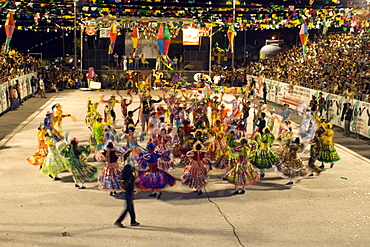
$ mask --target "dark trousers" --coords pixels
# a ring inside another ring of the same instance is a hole
[[[345,136],[349,137],[350,135],[350,122],[352,121],[348,120],[345,120],[344,123],[344,132]]]
[[[116,115],[114,111],[115,110],[111,110],[110,113],[112,117],[113,121],[116,121]]]
[[[122,212],[121,216],[117,219],[117,222],[122,222],[128,212],[130,215],[131,220],[131,224],[132,224],[136,222],[136,218],[134,210],[133,199],[133,194],[129,193],[124,193],[126,201],[126,209]]]
[[[143,113],[142,116],[142,122],[141,120],[142,124],[142,132],[146,131],[145,130],[145,125],[148,129],[148,124],[150,116],[150,113]]]

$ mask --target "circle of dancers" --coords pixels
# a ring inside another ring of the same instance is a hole
[[[117,91],[119,98],[112,94],[109,99],[99,94],[99,100],[94,103],[92,97],[88,98],[86,115],[84,123],[90,131],[89,144],[84,146],[75,138],[71,138],[71,133],[63,133],[62,125],[65,118],[77,119],[69,114],[64,114],[60,104],[56,104],[47,113],[37,132],[38,148],[27,160],[33,165],[39,166],[41,173],[47,175],[54,180],[60,180],[59,173],[70,171],[76,188],[85,189],[86,182],[98,181],[100,190],[108,192],[112,196],[124,190],[124,183],[121,179],[122,168],[129,163],[137,177],[135,185],[137,190],[147,191],[149,196],[160,199],[164,189],[175,184],[176,180],[169,172],[176,167],[183,169],[180,178],[182,184],[195,190],[198,195],[203,194],[202,190],[209,180],[209,174],[214,170],[224,172],[221,179],[235,186],[233,194],[245,194],[247,186],[264,179],[266,170],[273,168],[278,176],[288,180],[287,185],[291,185],[309,176],[319,175],[325,168],[325,163],[329,164],[331,169],[339,158],[332,139],[334,134],[332,124],[326,119],[320,118],[318,112],[303,103],[293,110],[286,103],[281,110],[276,111],[254,96],[247,93],[240,95],[236,93],[230,101],[224,100],[224,92],[217,95],[202,92],[181,90],[171,92],[162,89],[161,96],[151,95],[150,91],[143,87],[138,97],[140,101],[139,107],[130,109],[133,97],[128,90],[126,99]],[[291,114],[298,114],[303,120],[298,130],[294,131],[290,119]],[[97,167],[87,163],[90,153],[98,161],[104,162],[104,166],[99,172]],[[120,115],[115,112],[116,104],[120,106],[124,127],[117,128],[116,122]],[[305,149],[309,149],[309,160],[305,163],[302,158]],[[105,104],[103,115],[97,110],[100,103]],[[321,166],[315,165],[316,161],[322,162]]]

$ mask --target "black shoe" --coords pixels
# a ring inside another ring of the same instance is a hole
[[[318,168],[323,169],[325,168],[325,165],[323,164]]]
[[[240,193],[238,191],[234,191],[233,195],[236,195]]]
[[[77,188],[79,188],[81,187],[77,184],[75,184],[76,189]]]
[[[287,183],[285,184],[287,185],[293,185],[293,182],[291,181]]]
[[[54,177],[54,179],[55,181],[60,180],[62,179],[58,177]]]
[[[261,178],[264,178],[265,177],[265,173],[261,173]]]
[[[120,222],[117,222],[117,221],[113,224],[121,228],[122,228],[126,227]]]
[[[82,186],[78,189],[86,189],[86,187],[84,186]]]
[[[132,226],[139,226],[141,224],[139,222],[135,222],[130,224]]]
[[[317,175],[318,177],[323,170],[321,169],[320,168],[317,172]]]
[[[202,194],[202,193],[201,189],[198,193],[198,196]]]
[[[113,192],[109,192],[111,193],[108,195],[113,196],[114,195]]]
[[[331,163],[330,169],[331,168],[333,168],[334,164],[335,163]]]
[[[241,194],[245,194],[245,190],[242,190],[237,193]]]
[[[312,173],[308,176],[314,176],[314,174]]]
[[[54,180],[54,177],[50,175],[49,176],[50,178]]]
[[[160,199],[162,194],[162,192],[159,192],[158,196],[157,194],[157,199]]]

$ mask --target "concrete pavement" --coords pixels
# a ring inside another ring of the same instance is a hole
[[[25,159],[37,149],[37,127],[43,120],[46,112],[56,103],[63,105],[63,111],[80,119],[76,124],[69,118],[64,119],[63,129],[70,132],[70,137],[77,137],[81,144],[87,144],[89,132],[83,122],[85,116],[87,96],[92,96],[97,102],[99,92],[68,90],[60,93],[48,94],[48,99],[30,98],[19,110],[0,116],[0,175],[2,183],[0,194],[0,246],[121,246],[313,246],[367,246],[370,242],[369,229],[370,216],[369,199],[369,160],[341,145],[335,144],[341,158],[332,169],[328,169],[318,177],[310,177],[292,186],[286,186],[287,180],[278,178],[272,169],[268,170],[266,177],[258,183],[247,187],[246,195],[232,195],[234,187],[221,179],[223,172],[211,170],[209,182],[205,188],[207,192],[199,196],[191,189],[183,186],[179,180],[174,186],[165,190],[160,200],[149,198],[145,192],[137,192],[134,202],[137,218],[141,225],[137,227],[130,227],[128,217],[123,223],[128,227],[121,229],[112,225],[123,209],[124,200],[115,198],[97,189],[97,182],[87,183],[87,190],[79,190],[74,187],[71,173],[61,173],[62,181],[54,181],[39,172],[37,167],[30,165]],[[178,166],[169,173],[179,179],[183,167]],[[102,162],[89,162],[99,168],[104,167]],[[130,109],[135,108],[139,101],[136,96]],[[123,126],[122,118],[118,117],[117,126]],[[106,91],[101,93],[108,96],[114,91]],[[303,158],[307,162],[308,154],[304,153]],[[101,103],[98,108],[101,112],[104,107]],[[120,112],[117,105],[116,113]]]

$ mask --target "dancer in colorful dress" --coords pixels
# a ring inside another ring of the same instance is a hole
[[[251,155],[250,160],[252,164],[253,165],[257,168],[261,170],[261,175],[262,179],[265,176],[264,169],[268,169],[272,167],[279,159],[279,158],[270,148],[270,146],[274,143],[275,139],[275,137],[273,133],[271,133],[269,127],[265,127],[262,134],[259,132],[256,133],[255,139],[259,146],[258,150]]]
[[[95,146],[96,147],[94,156],[95,160],[100,161],[101,161],[102,157],[101,156],[101,150],[103,149],[104,145],[104,126],[102,123],[102,118],[100,117],[98,117],[94,124],[93,129],[93,136],[92,140],[93,140],[91,144]]]
[[[236,165],[238,156],[238,154],[234,152],[234,148],[239,144],[239,140],[236,139],[236,136],[234,131],[230,131],[230,132],[227,137],[226,144],[226,148],[222,151],[224,151],[224,155],[221,156],[213,165],[216,169],[221,170],[229,170]]]
[[[158,160],[158,168],[161,170],[167,171],[174,168],[175,164],[171,154],[170,147],[172,144],[172,138],[168,133],[167,135],[167,130],[164,128],[162,128],[159,135],[157,136],[156,141],[156,151],[162,153],[162,155]]]
[[[240,95],[239,94],[235,94],[235,99],[234,99],[230,101],[228,101],[224,100],[225,103],[232,104],[232,111],[231,115],[233,118],[237,118],[240,117],[241,113],[242,113],[240,107],[241,107],[241,103],[242,103],[239,99]]]
[[[212,126],[215,125],[216,120],[219,119],[219,115],[220,107],[222,102],[222,98],[223,94],[222,93],[220,100],[218,100],[218,96],[214,96],[211,101],[210,103],[211,111],[211,124]]]
[[[325,132],[322,136],[322,146],[319,155],[317,159],[322,162],[322,164],[319,168],[324,169],[325,167],[324,163],[331,163],[330,169],[334,166],[334,162],[341,160],[334,146],[333,139],[334,132],[332,128],[334,126],[330,123],[325,124]]]
[[[111,196],[115,195],[117,191],[119,191],[123,189],[123,185],[121,181],[120,180],[121,172],[121,168],[117,161],[122,154],[115,149],[113,143],[109,142],[106,149],[104,150],[103,154],[105,157],[105,165],[101,172],[101,174],[98,179],[99,185],[99,189],[106,191],[110,191]]]
[[[257,170],[253,167],[249,161],[249,157],[251,153],[250,147],[248,145],[248,139],[244,138],[240,138],[240,145],[233,150],[238,154],[238,159],[236,164],[230,171],[226,173],[225,177],[228,182],[235,185],[235,190],[234,194],[245,194],[245,186],[250,185],[260,180],[260,175]],[[240,191],[239,186],[243,187]]]
[[[222,155],[223,157],[226,147],[226,143],[224,139],[224,134],[222,133],[216,133],[216,134],[213,141],[209,144],[207,148],[207,152],[210,157],[211,158],[209,158],[212,163],[216,162]]]
[[[276,112],[281,115],[282,119],[281,118],[281,122],[285,122],[283,121],[290,119],[290,115],[296,111],[289,109],[289,104],[284,104],[283,110],[282,108],[280,111]],[[283,128],[281,125],[278,132],[279,136],[280,135],[283,129]]]
[[[134,125],[130,125],[128,128],[129,130],[128,134],[125,134],[124,139],[128,140],[127,141],[126,150],[131,150],[130,153],[129,160],[128,158],[128,163],[134,167],[138,166],[137,165],[137,159],[140,155],[141,154],[145,152],[144,148],[143,148],[139,145],[137,141],[137,137],[135,134],[135,127]]]
[[[75,122],[78,120],[70,114],[63,114],[62,107],[58,102],[57,104],[53,105],[52,110],[54,111],[53,120],[53,128],[61,134],[63,133],[62,130],[62,126],[63,118],[67,117],[71,117],[71,119]]]
[[[304,164],[298,155],[298,153],[303,151],[305,146],[301,141],[299,137],[295,137],[291,138],[286,138],[282,141],[284,142],[283,146],[284,148],[283,155],[275,165],[274,168],[276,173],[283,178],[290,179],[290,181],[285,185],[292,185],[294,180],[299,180],[304,178],[310,175],[312,171],[309,167]]]
[[[36,152],[29,157],[27,159],[28,162],[33,165],[38,166],[42,167],[44,160],[48,153],[48,147],[45,138],[45,134],[46,136],[47,132],[44,125],[40,125],[38,129],[37,140],[38,138],[38,148]]]
[[[194,150],[189,151],[186,155],[191,163],[185,166],[184,170],[181,176],[182,183],[187,186],[197,189],[198,196],[202,194],[201,188],[207,183],[208,177],[208,171],[207,166],[209,161],[207,157],[207,152],[201,151],[203,144],[198,141],[193,146]]]
[[[320,153],[322,146],[322,136],[325,132],[325,130],[323,126],[318,126],[318,127],[315,132],[314,137],[310,142],[311,146],[310,149],[310,156],[308,161],[308,165],[312,171],[313,172],[316,172],[318,176],[322,171],[322,169],[317,167],[315,164],[315,162]],[[313,176],[313,173],[312,174],[309,176]]]
[[[87,164],[83,155],[87,156],[90,152],[90,146],[85,147],[78,145],[78,140],[75,138],[73,138],[66,148],[61,151],[65,156],[69,158],[70,168],[75,183],[75,187],[81,189],[85,189],[84,183],[88,181],[92,181],[95,177],[98,169],[94,166]],[[81,183],[81,186],[78,184]]]
[[[149,196],[157,197],[155,198],[160,199],[162,194],[162,190],[167,186],[173,186],[175,183],[175,178],[166,172],[158,168],[158,159],[163,155],[160,153],[155,151],[155,144],[149,143],[146,148],[148,152],[141,156],[140,164],[142,168],[147,170],[139,171],[138,181],[136,185],[138,189],[152,192]]]
[[[115,95],[112,95],[109,100],[104,100],[104,96],[100,94],[100,98],[101,102],[103,102],[107,104],[107,122],[109,118],[110,119],[112,120],[112,123],[107,123],[109,124],[113,124],[114,126],[116,119],[116,114],[114,110],[116,102],[117,103],[121,103],[120,100],[116,100]]]
[[[92,103],[91,101],[92,97],[88,97],[87,111],[85,119],[85,123],[88,127],[89,126],[93,127],[94,122],[96,121],[97,117],[101,116],[101,115],[97,110],[99,103],[100,102],[96,102]]]
[[[46,157],[45,156],[44,161],[40,170],[41,173],[46,174],[51,178],[54,180],[61,180],[58,176],[58,174],[68,170],[70,167],[69,161],[61,154],[62,149],[66,146],[66,142],[63,140],[58,142],[50,136],[52,135],[48,133],[45,139],[48,146],[48,153]]]

